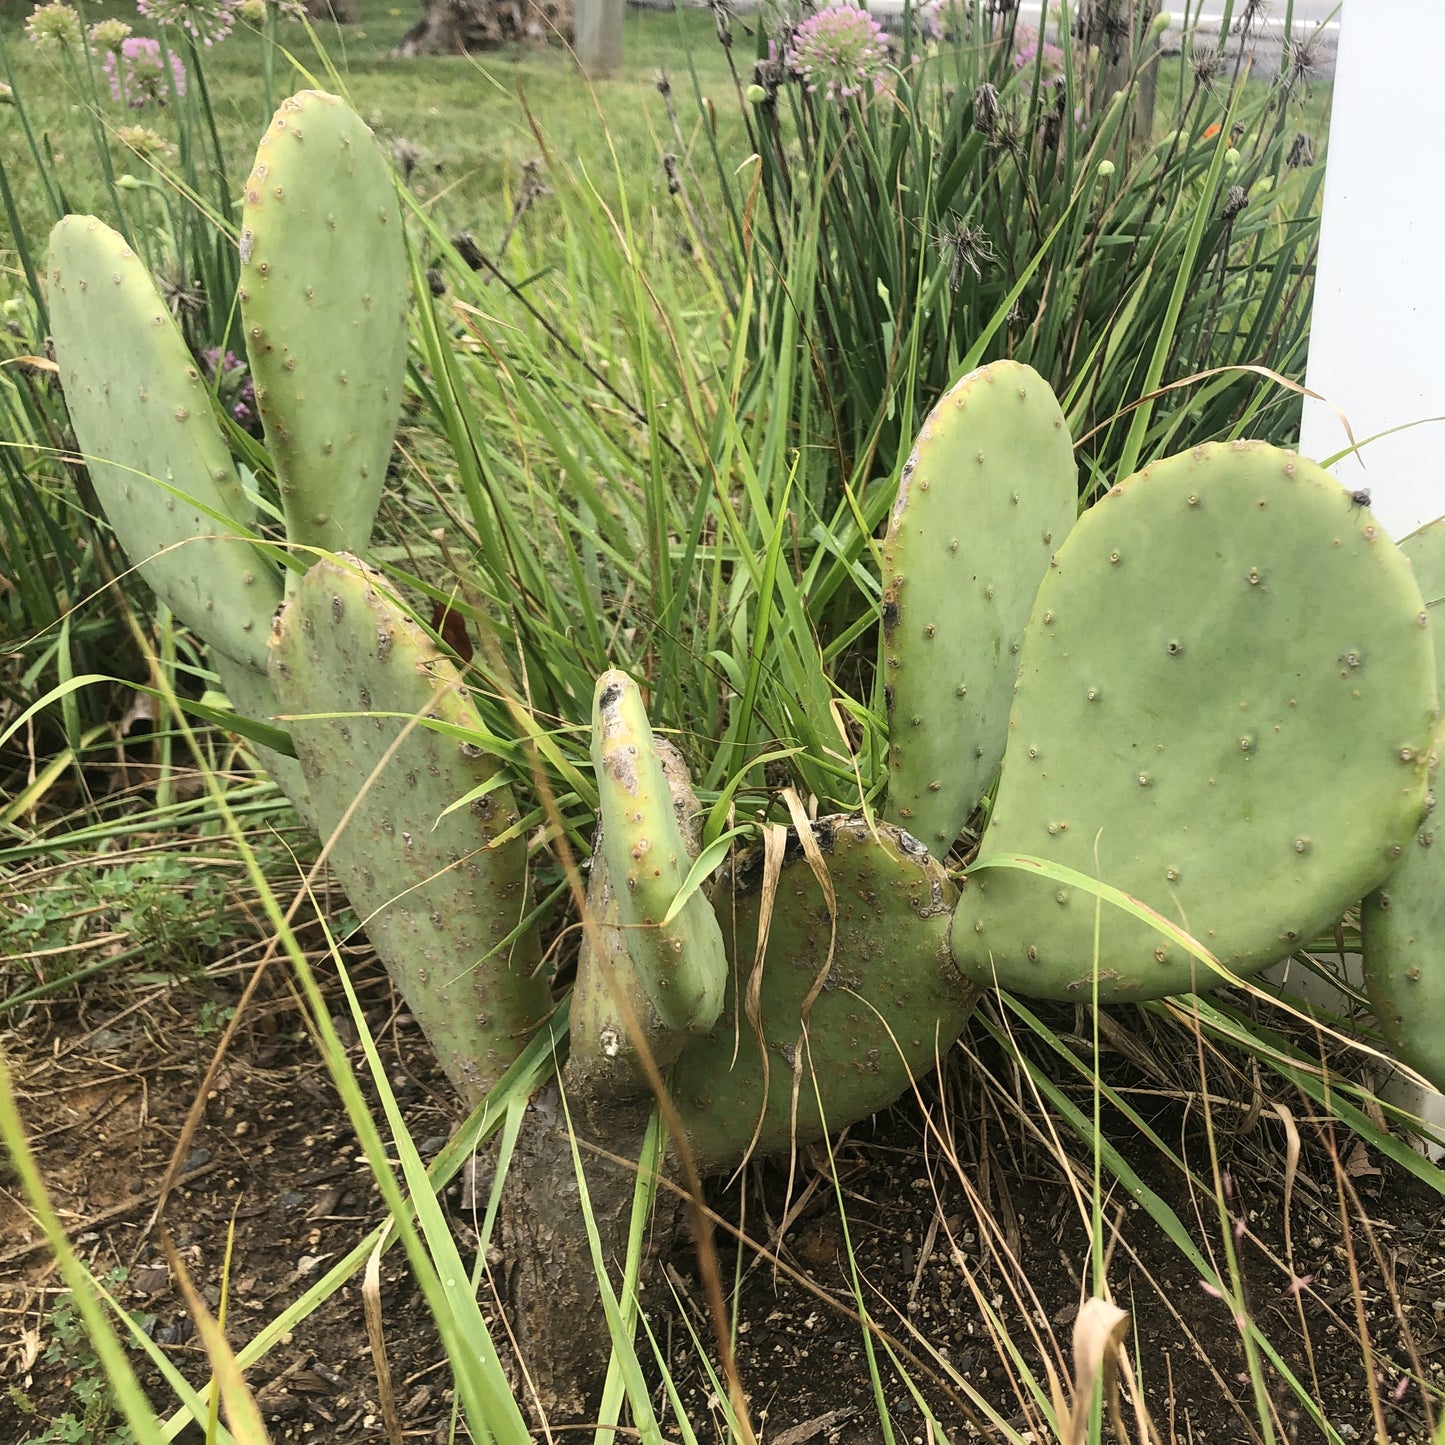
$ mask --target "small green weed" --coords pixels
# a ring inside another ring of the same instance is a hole
[[[225,876],[179,853],[144,856],[108,866],[76,867],[67,874],[62,885],[36,890],[17,904],[14,914],[0,929],[0,947],[8,957],[7,970],[25,968],[44,981],[54,982],[79,968],[94,947],[116,948],[128,956],[179,978],[195,978],[201,973],[208,953],[238,930],[228,917]]]
[[[50,1317],[51,1338],[43,1357],[46,1363],[61,1367],[69,1376],[69,1389],[77,1407],[56,1416],[39,1433],[26,1436],[28,1445],[114,1445],[131,1445],[135,1438],[129,1426],[119,1422],[112,1394],[70,1293],[66,1291],[57,1298]],[[40,1408],[23,1390],[13,1386],[7,1391],[12,1404],[27,1417],[40,1424]],[[103,1278],[107,1289],[114,1290],[124,1283],[129,1271],[117,1266]],[[154,1321],[149,1315],[135,1316],[143,1328]]]

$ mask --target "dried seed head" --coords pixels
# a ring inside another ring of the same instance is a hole
[[[399,138],[392,142],[391,150],[393,162],[400,171],[404,182],[409,182],[421,156],[419,147],[405,138]]]
[[[1196,87],[1207,90],[1212,90],[1215,82],[1223,67],[1223,60],[1216,47],[1209,45],[1195,45],[1190,50],[1190,65]]]
[[[950,217],[937,232],[936,241],[939,253],[949,266],[948,281],[950,290],[955,293],[960,289],[966,271],[971,271],[976,279],[981,279],[982,263],[992,261],[995,255],[990,239],[984,230],[956,217]]]
[[[1229,188],[1220,218],[1228,224],[1248,206],[1248,196],[1246,191],[1242,186],[1236,185]]]
[[[1002,113],[1002,109],[997,88],[990,83],[985,83],[977,88],[974,94],[973,125],[975,130],[991,138],[996,136]]]
[[[1301,168],[1313,166],[1315,158],[1312,140],[1307,134],[1300,132],[1294,137],[1287,155],[1285,164],[1287,169]]]
[[[1315,48],[1314,37],[1306,39],[1289,38],[1285,41],[1281,64],[1280,76],[1286,93],[1290,94],[1302,84],[1308,84],[1318,72],[1318,59]]]
[[[1267,14],[1268,10],[1267,0],[1244,0],[1241,10],[1237,13],[1233,28],[1237,34],[1248,34],[1260,24]]]

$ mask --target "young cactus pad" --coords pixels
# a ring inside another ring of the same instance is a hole
[[[940,400],[925,422],[906,466],[884,545],[883,616],[886,691],[890,733],[888,814],[943,858],[992,780],[1003,754],[1021,637],[1037,587],[1077,512],[1077,470],[1063,414],[1047,383],[1027,365],[1002,360],[967,375]]]
[[[1125,891],[1192,935],[1232,974],[1249,974],[1287,954],[1383,880],[1399,860],[1425,813],[1427,757],[1436,717],[1435,667],[1426,615],[1409,566],[1363,508],[1318,466],[1260,443],[1211,444],[1159,462],[1116,487],[1079,521],[1040,589],[1024,644],[1014,714],[996,802],[954,924],[954,956],[970,977],[1041,997],[1088,997],[1095,969],[1095,897],[1030,869],[982,866],[1039,857]],[[1218,977],[1152,928],[1109,903],[1101,903],[1098,992],[1105,1001],[1147,998],[1211,987]]]
[[[836,934],[828,900],[796,837],[790,837],[774,889],[769,889],[763,849],[743,854],[722,873],[714,892],[732,960],[726,1009],[708,1037],[689,1043],[673,1075],[672,1092],[695,1157],[703,1170],[732,1166],[752,1144],[761,1155],[815,1139],[890,1105],[953,1044],[971,1013],[980,991],[959,976],[949,953],[949,925],[957,894],[943,866],[901,829],[853,817],[828,817],[812,827],[836,899]],[[757,942],[763,916],[768,918],[766,948],[758,975]],[[794,1114],[795,1064],[801,1048],[801,1067]]]
[[[1381,1033],[1396,1056],[1420,1072],[1438,1088],[1445,1091],[1445,841],[1440,835],[1438,810],[1428,817],[1398,867],[1363,903],[1361,913],[1364,980]],[[1402,540],[1400,550],[1411,563],[1431,619],[1438,680],[1445,679],[1445,519],[1438,519]],[[1437,737],[1437,761],[1443,739]]]
[[[548,987],[538,975],[539,943],[531,928],[513,937],[529,911],[525,838],[496,841],[518,821],[510,787],[497,785],[442,817],[453,802],[497,780],[498,761],[482,748],[411,722],[421,716],[481,734],[483,728],[452,664],[405,614],[379,577],[351,557],[321,561],[308,572],[278,619],[272,642],[271,681],[288,721],[324,841],[350,815],[329,853],[331,863],[380,958],[465,1103],[476,1105],[520,1050],[550,1007]]]
[[[644,1088],[647,1081],[632,1028],[640,1029],[658,1069],[667,1069],[679,1054],[688,1035],[668,1028],[659,1016],[630,957],[628,931],[622,927],[620,904],[600,832],[595,838],[586,899],[591,922],[582,936],[570,1009],[569,1087],[620,1096]],[[682,754],[665,738],[653,736],[689,868],[701,849],[701,810]]]
[[[636,684],[622,672],[608,671],[598,679],[594,696],[592,755],[600,800],[602,844],[630,957],[649,1000],[666,1029],[694,1032],[712,1027],[722,1007],[727,970],[721,930],[707,898],[699,889],[669,923],[665,919],[688,873],[689,853],[673,807],[673,794]]]
[[[275,463],[290,544],[337,551],[365,549],[379,503],[401,404],[407,345],[408,269],[402,223],[390,171],[371,131],[342,100],[323,92],[304,91],[282,103],[262,141],[245,189],[242,223],[240,302],[249,359],[270,452]]]
[[[127,557],[173,613],[212,647],[257,671],[265,671],[270,618],[281,599],[280,570],[242,535],[252,530],[255,517],[213,412],[208,387],[144,264],[119,234],[92,216],[66,216],[50,232],[48,281],[52,335],[66,404],[97,495]]]

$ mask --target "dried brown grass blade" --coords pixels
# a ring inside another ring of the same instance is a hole
[[[379,1401],[388,1445],[403,1445],[403,1438],[396,1407],[385,1343],[381,1298],[379,1268],[382,1246],[380,1242],[367,1259],[362,1291],[366,1328],[377,1380]]]
[[[161,1243],[172,1275],[177,1283],[208,1357],[228,1426],[238,1445],[271,1445],[255,1399],[245,1381],[243,1373],[221,1327],[210,1313],[203,1299],[190,1278],[184,1263],[167,1230],[161,1230]]]

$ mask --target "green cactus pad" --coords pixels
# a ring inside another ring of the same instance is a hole
[[[232,709],[240,716],[274,724],[280,709],[267,676],[232,660],[217,650],[210,658]],[[314,831],[319,831],[316,817],[311,805],[304,777],[297,759],[249,740],[247,745],[305,823]]]
[[[452,664],[404,613],[381,579],[353,558],[321,561],[307,573],[278,619],[272,642],[270,677],[290,730],[324,840],[361,795],[349,822],[332,847],[330,861],[375,948],[450,1079],[470,1106],[481,1099],[525,1043],[549,1008],[548,987],[538,975],[539,943],[532,931],[503,947],[530,907],[525,839],[493,843],[518,820],[510,787],[498,786],[462,809],[440,816],[459,798],[493,779],[499,762],[479,748],[418,725],[405,732],[409,718],[419,715],[477,731],[481,725]],[[368,784],[372,771],[386,758],[381,774]]]
[[[995,805],[979,851],[980,864],[1041,857],[1123,890],[1195,936],[1231,973],[1249,974],[1287,954],[1387,877],[1425,815],[1427,757],[1436,717],[1434,661],[1426,615],[1409,567],[1367,512],[1318,466],[1260,443],[1207,445],[1157,463],[1113,490],[1077,524],[1040,589],[1025,641],[1010,737]],[[1088,997],[1094,974],[1095,897],[1032,871],[974,865],[952,931],[955,957],[969,976],[1040,997]],[[1099,994],[1106,1001],[1147,998],[1211,987],[1217,976],[1145,924],[1106,903],[1100,909]]]
[[[641,1030],[657,1067],[665,1071],[676,1059],[688,1035],[668,1028],[656,1011],[631,958],[605,847],[599,835],[595,840],[586,900],[593,924],[583,933],[570,1009],[569,1087],[618,1097],[645,1087],[646,1077],[627,1017]],[[701,811],[682,754],[665,738],[653,738],[669,791],[688,866],[697,858],[701,845]],[[618,1004],[617,992],[626,1000],[626,1011]]]
[[[890,733],[888,813],[943,859],[992,780],[1004,751],[1019,645],[1035,592],[1077,512],[1077,466],[1061,409],[1047,383],[1028,366],[1002,360],[965,376],[939,401],[925,422],[904,472],[884,546],[883,606],[885,677]]]
[[[707,898],[699,889],[669,924],[663,922],[687,875],[690,857],[674,808],[673,793],[636,684],[622,672],[608,671],[598,679],[594,697],[592,754],[600,800],[602,843],[629,954],[648,997],[665,1029],[694,1032],[712,1027],[722,1007],[727,971],[721,930]]]
[[[241,311],[257,400],[277,473],[290,543],[333,551],[365,549],[379,503],[402,399],[407,343],[408,272],[403,229],[392,178],[373,134],[341,99],[309,90],[282,103],[258,148],[256,163],[246,183],[241,240]]]
[[[1439,1090],[1445,1091],[1445,913],[1445,841],[1433,816],[1416,836],[1406,855],[1382,886],[1365,897],[1361,912],[1364,980],[1380,1031],[1394,1056],[1420,1072]]]
[[[1382,1034],[1397,1057],[1419,1071],[1438,1088],[1445,1091],[1445,840],[1441,839],[1438,812],[1429,816],[1403,860],[1379,888],[1364,899],[1361,914],[1365,984]],[[1445,677],[1445,521],[1443,517],[1404,538],[1398,546],[1411,564],[1431,618],[1438,681]],[[1436,738],[1437,760],[1443,740]]]
[[[127,556],[166,605],[213,648],[257,671],[264,671],[271,615],[281,600],[280,570],[240,535],[253,530],[255,516],[215,417],[208,387],[150,275],[119,234],[92,216],[66,216],[51,231],[48,278],[52,334],[66,403],[98,497]]]
[[[903,830],[853,817],[829,817],[812,825],[836,898],[836,938],[826,897],[795,836],[789,840],[775,893],[755,1012],[760,1030],[736,1001],[749,998],[765,897],[761,849],[744,854],[725,869],[713,894],[732,958],[727,1005],[708,1037],[689,1044],[675,1070],[672,1090],[692,1151],[703,1170],[733,1165],[753,1141],[762,1155],[807,1142],[888,1106],[957,1039],[980,991],[960,977],[949,954],[949,924],[957,894],[943,867]],[[793,1118],[794,1062],[804,1041],[800,1010],[827,967],[827,973],[809,1012],[796,1114]],[[826,1101],[826,1118],[818,1111],[814,1073]]]

